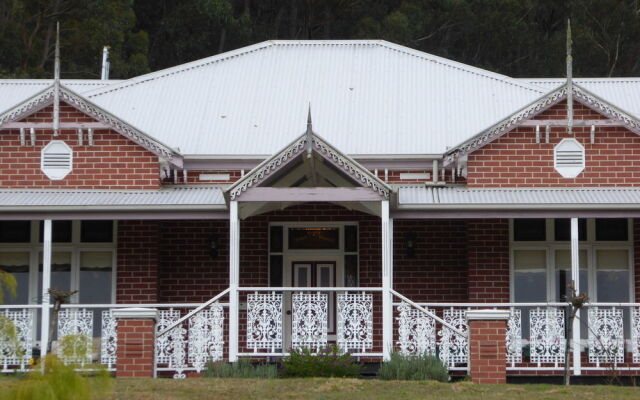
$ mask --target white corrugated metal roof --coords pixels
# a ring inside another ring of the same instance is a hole
[[[398,203],[403,208],[444,208],[448,206],[458,206],[462,208],[466,206],[477,207],[496,206],[500,207],[515,206],[550,206],[567,207],[595,206],[602,205],[603,207],[620,205],[640,207],[640,188],[613,188],[599,187],[577,188],[477,188],[451,187],[403,187],[398,189]]]
[[[161,141],[179,149],[184,155],[269,155],[304,132],[308,106],[311,102],[314,130],[344,152],[351,155],[394,154],[441,154],[450,146],[462,141],[539,97],[545,91],[522,81],[382,41],[269,41],[180,66],[138,77],[85,93],[89,99]]]
[[[598,96],[608,101],[638,118],[640,118],[640,78],[574,78],[574,82]],[[559,78],[537,79],[533,78],[521,79],[531,84],[538,86],[547,90],[551,90],[565,83],[567,79]]]
[[[156,190],[75,190],[51,189],[10,189],[0,190],[0,211],[13,210],[17,208],[32,208],[45,207],[49,209],[58,207],[82,209],[89,208],[114,208],[141,207],[146,209],[158,206],[170,211],[173,207],[179,208],[190,207],[198,207],[214,209],[226,207],[221,188],[216,187],[188,186],[186,187],[169,187]]]
[[[53,79],[0,79],[0,112],[4,111],[45,89],[53,83]],[[65,86],[78,93],[82,93],[112,84],[120,82],[120,80],[68,80],[64,79],[60,82]]]

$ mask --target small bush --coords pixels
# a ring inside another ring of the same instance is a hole
[[[252,364],[249,359],[239,359],[236,363],[216,362],[209,362],[203,374],[204,377],[217,378],[250,378],[273,379],[278,377],[278,370],[276,365],[264,364]]]
[[[440,360],[434,356],[426,355],[405,356],[399,353],[392,353],[390,361],[382,363],[378,371],[377,375],[379,379],[388,380],[434,380],[444,382],[449,380],[448,370]]]
[[[342,354],[337,346],[331,346],[316,354],[312,354],[309,349],[297,350],[292,350],[289,356],[283,359],[283,375],[287,377],[358,377],[360,373],[360,366],[354,363],[349,353]]]
[[[90,379],[75,372],[75,367],[71,365],[65,365],[54,355],[50,354],[44,360],[44,374],[41,373],[42,364],[36,364],[31,372],[14,387],[10,391],[7,398],[18,400],[80,400],[101,399],[107,397],[113,384],[113,380],[105,369],[99,369]]]

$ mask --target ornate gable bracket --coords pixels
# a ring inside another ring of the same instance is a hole
[[[166,145],[154,139],[150,136],[118,118],[82,97],[64,86],[60,86],[60,99],[66,102],[81,111],[99,121],[109,126],[114,130],[165,160],[181,168],[183,162],[182,157],[177,151]],[[0,126],[4,125],[10,122],[18,121],[54,103],[55,89],[53,85],[12,108],[0,115]]]
[[[491,142],[514,128],[523,122],[530,119],[536,115],[557,104],[567,98],[567,85],[563,85],[538,100],[495,125],[475,136],[471,139],[445,153],[444,160],[445,166],[457,163],[459,159]],[[580,103],[606,116],[612,120],[619,122],[634,133],[640,135],[640,121],[635,117],[574,83],[572,87],[573,98]]]
[[[288,145],[282,150],[263,162],[229,188],[227,194],[231,200],[239,200],[243,193],[252,187],[256,187],[297,157],[309,150],[308,143],[311,139],[311,150],[317,153],[362,186],[367,187],[379,194],[382,199],[389,200],[392,189],[386,184],[351,158],[345,155],[316,135],[305,133]]]
[[[566,86],[562,86],[525,107],[503,120],[476,135],[469,140],[449,150],[444,156],[444,165],[447,166],[453,164],[460,158],[480,148],[493,141],[514,128],[524,121],[529,119],[538,114],[557,104],[565,98],[567,94],[567,90]]]

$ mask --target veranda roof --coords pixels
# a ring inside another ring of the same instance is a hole
[[[142,211],[155,210],[227,210],[221,189],[217,187],[204,187],[184,186],[182,187],[167,187],[156,190],[75,190],[53,189],[10,189],[0,190],[0,212],[31,211],[99,211],[138,210]]]
[[[401,187],[398,191],[398,208],[407,209],[425,210],[464,209],[640,209],[640,188],[624,187],[617,187],[535,188],[477,188],[455,187]]]

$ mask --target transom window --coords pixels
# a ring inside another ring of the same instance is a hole
[[[115,256],[116,247],[115,234],[115,223],[111,221],[52,221],[52,233],[51,288],[67,290],[78,290],[78,294],[72,297],[72,302],[88,304],[109,304],[114,302]],[[17,279],[17,297],[6,296],[5,304],[17,304],[40,303],[42,294],[42,255],[43,248],[42,237],[43,225],[42,221],[0,221],[0,269],[11,273]]]
[[[567,291],[567,285],[571,283],[570,219],[514,219],[511,224],[511,275],[512,301],[517,302],[532,302],[563,301]],[[627,219],[579,219],[579,286],[581,292],[587,292],[591,301],[608,302],[627,302],[632,300],[631,268],[633,256],[633,248],[631,222]]]

